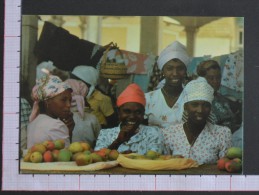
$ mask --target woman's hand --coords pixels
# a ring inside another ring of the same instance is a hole
[[[118,142],[122,143],[128,141],[129,141],[130,138],[134,135],[137,128],[135,127],[137,126],[131,125],[123,125],[121,128],[121,129],[117,138]]]
[[[121,129],[116,140],[114,140],[112,144],[107,148],[112,149],[118,149],[119,146],[123,143],[128,141],[135,133],[136,129],[137,129],[135,125],[123,125],[122,124]]]
[[[71,112],[67,118],[61,120],[66,124],[67,128],[68,126],[70,139],[72,139],[72,132],[74,128],[75,124],[74,120],[73,119],[73,113]]]

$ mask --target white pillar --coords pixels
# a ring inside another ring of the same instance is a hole
[[[37,41],[38,25],[38,16],[31,16],[27,15],[22,17],[22,36],[21,61],[21,68],[22,78],[21,76],[22,87],[26,94],[25,93],[25,98],[30,101],[31,100],[30,95],[31,90],[35,83],[36,73],[36,67],[37,63],[35,55],[33,53],[35,45]]]
[[[87,16],[79,16],[80,22],[81,22],[79,26],[79,27],[81,31],[81,38],[83,39],[87,39]]]
[[[88,16],[87,25],[87,40],[94,43],[99,44],[100,44],[101,40],[101,31],[102,21],[102,17],[96,16]]]
[[[61,26],[66,22],[64,21],[62,16],[59,16],[53,15],[49,21],[50,22],[59,27],[63,27]]]
[[[196,39],[196,35],[198,31],[198,28],[190,26],[186,26],[185,28],[187,41],[186,47],[187,49],[187,53],[191,56],[193,57],[194,56],[195,44],[196,40],[194,39]]]
[[[160,50],[162,37],[162,24],[163,20],[162,17],[156,16],[142,16],[141,19],[140,47],[140,53],[148,53],[152,52],[154,55],[158,55],[158,51]]]

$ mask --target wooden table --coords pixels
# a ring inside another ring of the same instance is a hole
[[[120,166],[113,167],[113,168],[95,171],[50,171],[20,170],[21,175],[22,174],[81,174],[102,175],[239,175],[242,173],[229,173],[225,171],[222,171],[218,170],[216,164],[212,164],[214,165],[202,165],[196,168],[191,168],[183,170],[179,170],[169,171],[168,170],[164,171],[147,171],[130,169],[124,168]]]

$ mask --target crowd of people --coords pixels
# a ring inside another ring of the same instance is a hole
[[[21,149],[29,148],[33,145],[47,140],[64,139],[67,147],[71,142],[80,141],[87,141],[95,151],[104,148],[115,149],[122,153],[134,153],[145,154],[149,149],[162,154],[180,155],[186,158],[192,158],[201,164],[208,163],[214,163],[226,154],[227,149],[234,145],[239,147],[242,142],[242,132],[237,131],[235,115],[232,111],[225,97],[218,92],[221,82],[221,70],[219,65],[216,61],[210,60],[202,62],[197,68],[197,78],[190,79],[187,75],[187,67],[191,59],[187,54],[185,46],[176,41],[169,45],[161,52],[157,61],[158,67],[162,71],[164,79],[158,89],[146,93],[135,83],[129,84],[117,98],[115,107],[111,98],[98,89],[99,71],[93,67],[84,65],[77,66],[70,74],[58,70],[53,64],[47,63],[40,64],[37,69],[37,79],[31,93],[33,105],[30,105],[26,99],[21,98]]]

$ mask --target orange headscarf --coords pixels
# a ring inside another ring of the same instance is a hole
[[[132,102],[139,103],[143,105],[145,107],[146,102],[144,93],[140,87],[137,84],[133,83],[129,85],[128,85],[126,89],[121,93],[117,99],[117,106],[119,107],[125,103]]]

